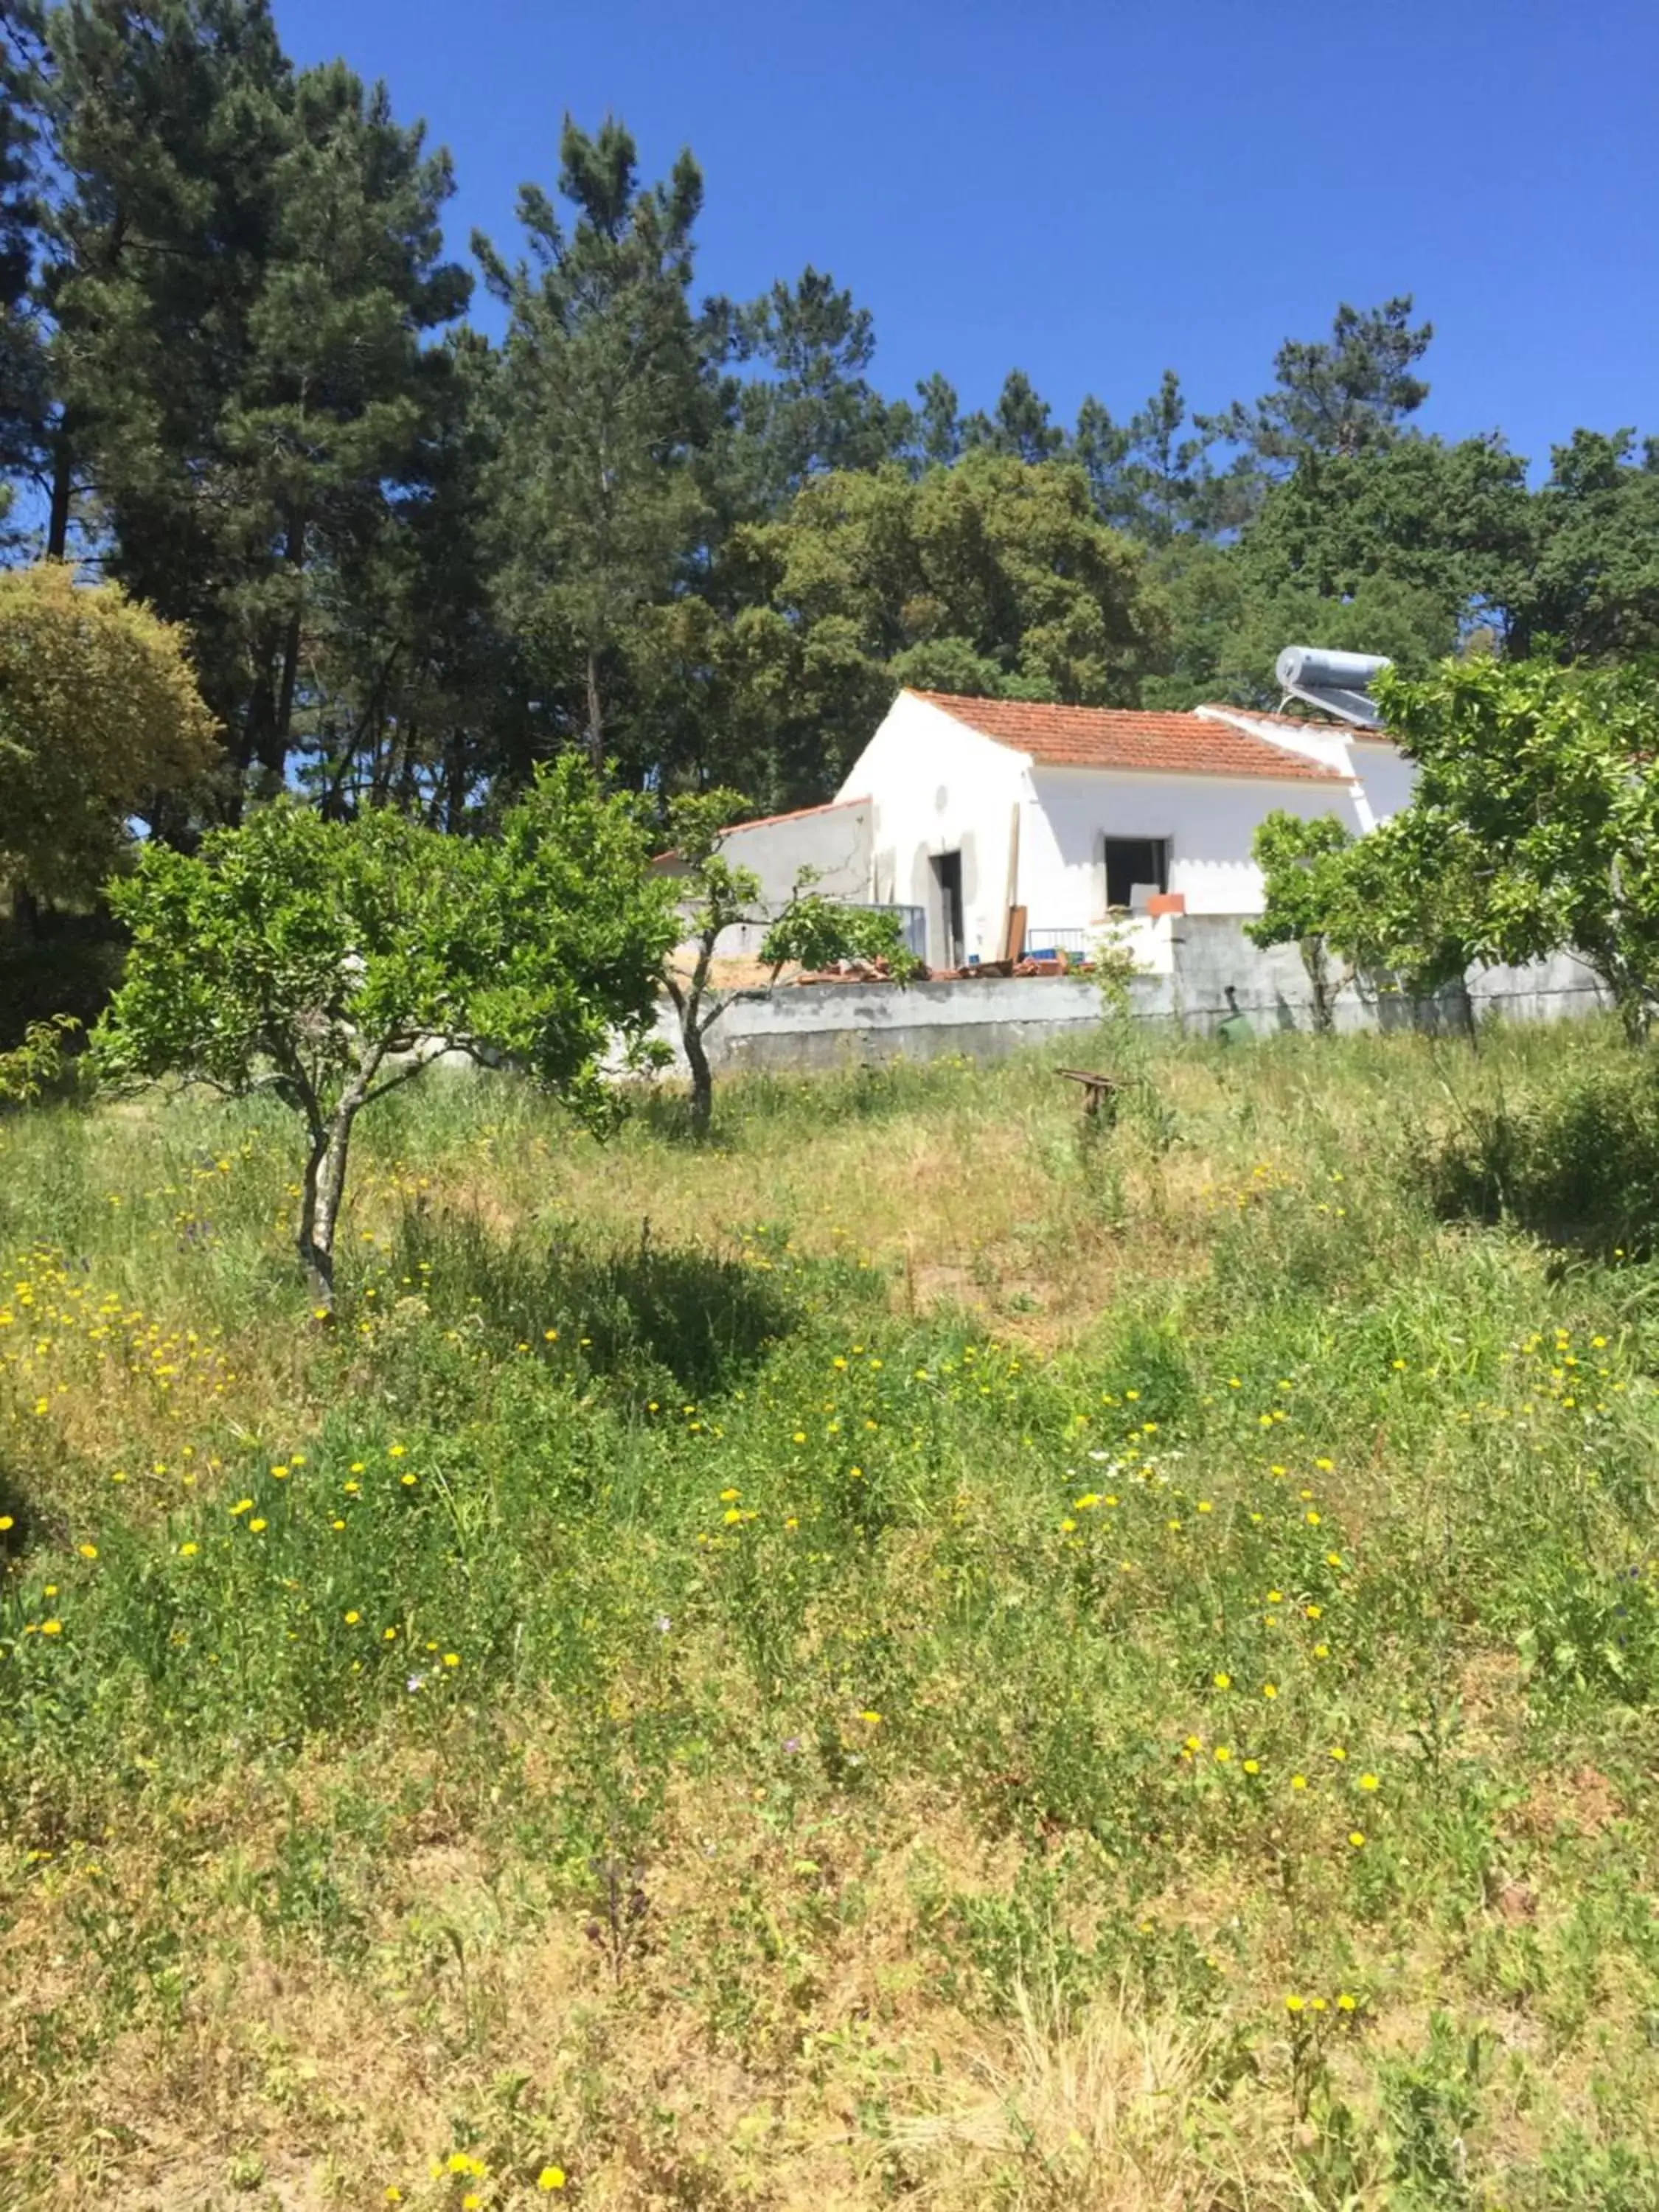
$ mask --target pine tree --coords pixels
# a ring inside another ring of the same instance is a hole
[[[614,726],[648,610],[665,605],[702,537],[708,500],[693,463],[716,432],[719,408],[715,383],[688,299],[702,179],[689,153],[682,154],[665,183],[641,185],[633,138],[612,119],[591,137],[566,118],[558,188],[577,211],[568,234],[540,187],[523,186],[518,207],[533,264],[508,267],[483,237],[473,240],[489,285],[511,313],[498,387],[501,451],[494,480],[499,606],[543,682],[556,735],[580,738],[599,774],[609,754],[629,738],[628,772],[639,776],[656,768],[637,732]]]
[[[1025,373],[1016,368],[1006,376],[993,416],[980,411],[969,417],[962,428],[964,447],[985,449],[1034,465],[1059,455],[1066,444],[1064,429],[1053,422],[1051,407],[1039,397]]]
[[[447,159],[423,154],[421,131],[395,124],[382,89],[368,93],[342,64],[294,76],[283,56],[264,0],[161,0],[143,13],[121,0],[87,0],[48,19],[53,64],[49,100],[64,187],[53,212],[46,293],[54,316],[53,365],[59,389],[52,538],[63,546],[77,484],[89,528],[107,537],[109,570],[193,635],[204,692],[224,728],[239,779],[276,789],[284,780],[319,581],[373,537],[420,477],[429,392],[443,368],[422,339],[465,303],[465,274],[441,262],[438,210],[451,185]]]
[[[0,0],[0,522],[6,516],[11,481],[39,473],[45,424],[48,410],[46,351],[33,289],[44,210],[41,189],[41,57],[39,16],[28,0]]]
[[[963,432],[957,390],[942,374],[935,373],[915,386],[921,404],[916,435],[920,459],[924,465],[948,465],[958,459],[963,448]]]
[[[1274,357],[1275,386],[1251,406],[1237,402],[1218,417],[1200,419],[1200,428],[1237,442],[1271,472],[1281,471],[1308,453],[1350,457],[1391,442],[1427,397],[1430,386],[1413,372],[1433,338],[1432,324],[1412,326],[1413,296],[1405,294],[1363,312],[1344,303],[1337,309],[1328,341],[1286,341]]]
[[[832,277],[809,266],[793,287],[781,283],[735,315],[735,334],[741,357],[764,362],[772,374],[747,380],[741,388],[734,453],[751,509],[773,512],[814,475],[831,471],[871,469],[902,452],[914,434],[914,413],[905,404],[885,402],[866,380],[875,346],[872,319]]]

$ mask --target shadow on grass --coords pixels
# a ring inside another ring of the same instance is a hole
[[[733,1131],[721,1112],[722,1100],[718,1088],[712,1126],[700,1131],[692,1121],[689,1097],[684,1091],[641,1085],[629,1094],[629,1119],[653,1139],[672,1148],[720,1155],[735,1150]]]
[[[1424,1157],[1418,1172],[1429,1200],[1442,1219],[1512,1223],[1546,1243],[1564,1249],[1641,1261],[1659,1251],[1659,1061],[1645,1052],[1621,1066],[1603,1060],[1571,1073],[1559,1087],[1516,1098],[1462,1106],[1452,1131]]]
[[[605,1247],[572,1224],[500,1240],[472,1216],[410,1212],[405,1217],[398,1255],[398,1273],[426,1283],[431,1309],[448,1317],[481,1320],[490,1334],[629,1388],[655,1388],[668,1381],[685,1397],[698,1398],[731,1388],[759,1363],[769,1346],[799,1326],[803,1303],[788,1279],[758,1271],[736,1258],[698,1248],[656,1245],[646,1224],[637,1242]]]

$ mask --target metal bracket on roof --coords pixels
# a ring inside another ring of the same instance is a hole
[[[1375,676],[1392,665],[1388,657],[1290,646],[1281,652],[1275,664],[1275,676],[1286,698],[1297,698],[1353,726],[1373,729],[1381,726],[1380,713],[1367,688]]]

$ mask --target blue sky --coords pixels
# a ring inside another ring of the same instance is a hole
[[[422,117],[457,163],[450,237],[459,252],[475,223],[510,246],[515,186],[526,177],[552,184],[563,111],[592,127],[611,111],[629,123],[652,175],[689,143],[707,178],[698,288],[746,297],[809,262],[832,270],[876,316],[878,383],[896,395],[940,368],[970,405],[989,404],[1009,367],[1023,367],[1064,419],[1091,388],[1118,414],[1132,410],[1172,364],[1201,408],[1262,390],[1281,339],[1322,335],[1339,298],[1365,305],[1406,289],[1437,325],[1425,426],[1452,437],[1496,427],[1537,461],[1575,425],[1659,427],[1659,4],[1639,0],[274,0],[283,40],[300,62],[341,53],[365,76],[386,77],[400,117]]]

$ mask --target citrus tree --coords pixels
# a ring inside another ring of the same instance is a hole
[[[192,856],[151,845],[108,895],[133,937],[125,978],[95,1033],[100,1068],[117,1079],[179,1077],[234,1094],[267,1089],[299,1116],[305,1137],[296,1246],[319,1318],[333,1308],[336,1235],[354,1128],[361,1112],[450,1052],[519,1066],[596,1118],[605,1110],[599,1063],[611,1049],[641,1036],[653,1017],[658,970],[672,926],[663,890],[647,873],[647,836],[632,804],[599,795],[578,763],[547,773],[487,843],[447,837],[388,811],[338,823],[285,802],[209,836]]]
[[[1411,932],[1428,963],[1525,963],[1570,948],[1604,983],[1632,1042],[1646,1036],[1659,991],[1659,675],[1650,664],[1589,669],[1477,659],[1447,662],[1418,682],[1385,672],[1377,692],[1389,728],[1418,766],[1413,805],[1390,825],[1391,840],[1371,860],[1397,913],[1417,915]]]
[[[711,975],[718,940],[732,927],[762,922],[760,878],[753,871],[730,860],[724,848],[725,837],[749,804],[738,792],[716,789],[682,796],[670,806],[670,826],[683,872],[678,886],[682,900],[681,945],[665,964],[662,980],[675,1011],[690,1079],[690,1119],[695,1133],[706,1133],[712,1115],[713,1073],[704,1039],[737,994],[714,987]],[[881,960],[902,981],[920,966],[908,951],[896,913],[843,906],[815,891],[816,872],[803,867],[781,911],[769,921],[759,954],[775,975],[786,963],[820,969],[846,959]]]
[[[1274,810],[1260,823],[1253,836],[1252,854],[1263,876],[1265,903],[1261,916],[1245,924],[1245,935],[1262,950],[1291,942],[1297,945],[1311,988],[1315,1029],[1324,1034],[1334,1030],[1335,997],[1352,971],[1338,974],[1333,969],[1332,931],[1340,931],[1345,862],[1353,841],[1344,825],[1333,816],[1304,818],[1284,810]]]

